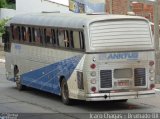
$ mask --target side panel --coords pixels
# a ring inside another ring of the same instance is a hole
[[[64,76],[66,80],[68,80],[80,61],[83,56],[83,53],[74,52],[61,50],[56,49],[52,49],[39,47],[22,45],[14,44],[13,42],[12,46],[11,53],[6,54],[6,68],[9,79],[13,80],[13,69],[14,65],[17,65],[19,69],[19,75],[21,76],[22,82],[20,82],[24,85],[35,88],[45,91],[57,94],[59,95],[60,93],[59,77]]]

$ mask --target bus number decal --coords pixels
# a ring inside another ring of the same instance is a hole
[[[17,45],[16,43],[15,48],[17,50],[21,50],[21,45]]]

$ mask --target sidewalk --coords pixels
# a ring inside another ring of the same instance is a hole
[[[4,48],[0,46],[0,63],[5,63],[4,53],[3,49]]]

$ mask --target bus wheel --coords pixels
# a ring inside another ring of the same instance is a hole
[[[14,77],[16,84],[17,89],[19,90],[23,90],[24,88],[24,87],[21,83],[21,79],[19,75],[18,76],[19,70],[17,65],[15,65],[14,68]]]
[[[128,99],[121,99],[123,100],[118,100],[118,102],[123,102],[121,103],[125,102],[124,103],[128,101]]]
[[[61,83],[61,92],[62,102],[67,105],[71,104],[71,100],[69,98],[69,92],[67,83],[65,79],[63,79]]]

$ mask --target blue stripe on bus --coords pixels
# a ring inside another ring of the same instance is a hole
[[[59,80],[60,76],[64,76],[66,80],[68,80],[76,67],[81,59],[83,57],[81,56],[77,56],[67,59],[61,61],[44,67],[27,73],[21,75],[21,83],[24,85],[45,91],[60,95],[60,87]]]

